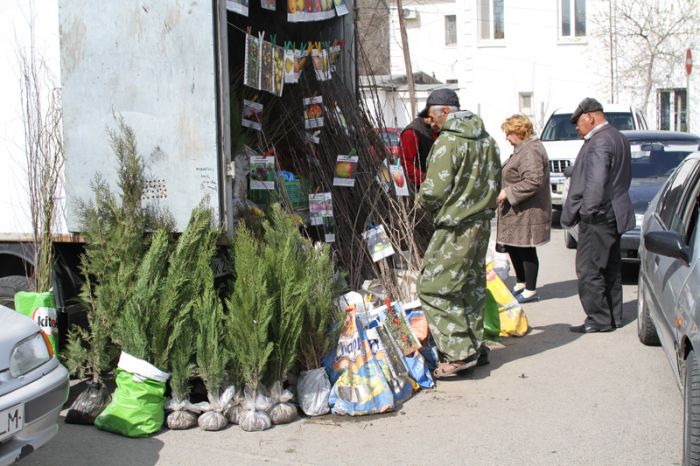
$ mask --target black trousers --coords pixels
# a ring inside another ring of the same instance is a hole
[[[622,289],[620,243],[620,235],[617,231],[614,217],[597,223],[580,223],[576,259],[576,271],[578,279],[578,292],[581,303],[587,315],[586,322],[601,327],[621,325],[622,319]]]
[[[518,247],[505,245],[505,250],[509,254],[516,276],[517,282],[521,283],[525,283],[527,289],[532,291],[536,290],[536,286],[539,267],[539,263],[537,253],[535,247]]]

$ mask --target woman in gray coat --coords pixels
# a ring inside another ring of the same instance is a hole
[[[538,300],[536,287],[539,265],[536,248],[550,241],[551,223],[551,198],[549,184],[549,161],[544,147],[537,137],[533,135],[533,126],[528,117],[521,115],[515,115],[505,120],[501,127],[514,149],[513,154],[503,163],[502,180],[502,188],[497,199],[499,204],[498,215],[497,242],[504,246],[510,257],[518,281],[512,290],[521,304]]]

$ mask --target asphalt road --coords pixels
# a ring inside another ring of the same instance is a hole
[[[582,323],[584,316],[578,299],[574,267],[574,252],[564,248],[563,231],[554,229],[551,242],[540,249],[539,302],[524,305],[532,329],[525,337],[505,339],[491,351],[491,363],[457,379],[438,383],[437,389],[418,393],[396,413],[369,417],[347,418],[332,416],[305,419],[260,433],[247,433],[232,425],[220,432],[186,431],[164,431],[149,439],[128,439],[89,427],[62,424],[58,436],[18,464],[122,466],[126,465],[343,464],[596,465],[672,465],[681,463],[682,399],[662,350],[641,345],[636,336],[636,309],[637,287],[631,279],[624,287],[625,326],[612,333],[580,335],[569,332],[567,327]]]

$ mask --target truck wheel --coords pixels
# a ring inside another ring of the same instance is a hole
[[[577,247],[577,242],[571,234],[567,231],[564,232],[565,236],[565,245],[567,249],[576,249]]]
[[[654,324],[650,316],[648,306],[645,301],[644,286],[641,275],[640,275],[638,283],[637,316],[637,322],[638,338],[644,345],[651,346],[658,346],[660,343]]]
[[[29,279],[27,277],[19,275],[9,275],[11,276],[0,277],[0,304],[15,310],[14,301],[14,294],[20,291],[31,291],[31,287]]]
[[[700,370],[693,350],[691,349],[686,360],[684,382],[684,433],[683,464],[690,465],[695,465],[700,464]]]

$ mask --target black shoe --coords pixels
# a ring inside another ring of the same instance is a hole
[[[572,332],[585,334],[589,333],[604,332],[610,332],[615,330],[615,328],[611,326],[603,327],[599,327],[592,324],[587,323],[577,326],[572,326],[568,329]]]
[[[477,367],[478,367],[490,364],[489,358],[490,348],[486,347],[487,346],[482,346],[480,350],[479,355],[477,361]]]

